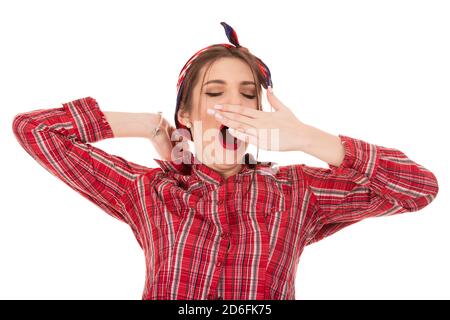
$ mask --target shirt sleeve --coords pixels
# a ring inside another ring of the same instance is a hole
[[[110,154],[89,144],[100,140],[114,137],[111,127],[95,99],[91,97],[86,97],[62,104],[57,107],[48,109],[41,109],[17,114],[13,119],[12,128],[16,138],[25,151],[30,155],[43,167],[74,190],[115,218],[132,225],[132,219],[124,208],[123,198],[129,187],[138,176],[147,172],[152,169],[134,163],[115,155]]]
[[[431,203],[438,193],[438,182],[434,174],[427,169],[411,160],[402,151],[377,145],[343,135],[339,135],[345,150],[345,156],[339,168],[328,163],[329,169],[309,166],[302,164],[297,167],[301,169],[313,202],[315,222],[311,224],[307,244],[316,242],[340,230],[345,227],[369,217],[387,216],[407,212],[418,211]]]

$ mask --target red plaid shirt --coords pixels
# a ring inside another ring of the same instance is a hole
[[[254,182],[247,193],[253,170],[250,164],[244,164],[238,174],[224,179],[215,171],[202,163],[182,164],[154,159],[160,167],[148,168],[103,151],[89,144],[115,135],[95,99],[87,97],[62,104],[54,108],[37,110],[18,114],[13,121],[13,131],[22,147],[44,168],[109,214],[129,225],[144,252],[147,272],[143,299],[295,299],[295,277],[300,257],[304,247],[364,218],[390,215],[420,210],[431,202],[438,194],[438,183],[432,172],[411,160],[401,151],[372,144],[339,134],[345,148],[345,158],[339,167],[319,168],[301,164],[281,166],[273,173],[267,170],[274,163],[258,164]]]

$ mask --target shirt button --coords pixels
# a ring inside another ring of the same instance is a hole
[[[223,264],[221,263],[223,262],[219,261],[215,264],[219,267]]]

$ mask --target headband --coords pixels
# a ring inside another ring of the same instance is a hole
[[[229,48],[233,46],[237,48],[242,47],[239,42],[237,35],[234,29],[225,22],[221,22],[221,24],[224,28],[226,35],[228,39],[231,44],[224,43],[213,45],[208,46],[196,52],[186,63],[183,67],[179,75],[177,86],[177,96],[175,116],[175,120],[176,128],[188,129],[182,124],[178,122],[177,115],[179,108],[180,102],[184,87],[185,77],[190,67],[195,59],[202,53],[206,51],[215,46],[220,45]],[[269,69],[259,58],[255,57],[257,61],[260,70],[264,76],[265,83],[263,85],[266,90],[268,86],[272,86],[271,74]]]

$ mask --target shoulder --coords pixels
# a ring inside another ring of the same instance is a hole
[[[276,163],[269,166],[258,166],[258,175],[264,177],[265,181],[270,181],[278,186],[278,187],[283,189],[285,193],[297,192],[297,193],[307,189],[308,185],[304,177],[303,168],[304,164],[277,165]]]
[[[282,181],[287,181],[292,182],[300,180],[303,180],[303,170],[304,164],[296,164],[282,165],[274,164],[270,166],[261,167],[259,171],[263,174],[265,174],[275,179]]]

